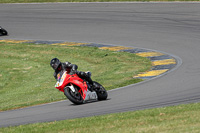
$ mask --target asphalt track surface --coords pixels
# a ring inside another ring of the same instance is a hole
[[[172,72],[166,74],[160,77],[146,82],[117,89],[109,92],[109,100],[105,101],[90,103],[77,106],[68,101],[62,101],[54,103],[3,112],[0,112],[0,127],[5,126],[16,125],[39,122],[59,120],[91,116],[111,113],[128,111],[159,107],[168,106],[186,103],[200,102],[200,63],[199,59],[200,55],[200,3],[180,3],[175,3],[72,3],[40,4],[0,4],[0,25],[9,32],[9,36],[5,37],[1,37],[1,39],[15,39],[38,40],[61,40],[75,42],[90,42],[106,44],[112,44],[121,46],[138,47],[157,50],[172,54],[179,57],[181,65]]]

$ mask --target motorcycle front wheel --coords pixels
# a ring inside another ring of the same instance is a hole
[[[78,105],[83,103],[84,100],[83,99],[81,95],[78,90],[78,87],[76,86],[74,86],[75,92],[73,92],[70,88],[66,86],[64,90],[64,93],[67,98],[73,103]]]

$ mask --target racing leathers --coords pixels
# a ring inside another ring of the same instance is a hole
[[[88,81],[89,85],[90,83],[91,88],[98,88],[98,86],[92,81],[91,77],[91,73],[89,72],[87,72],[77,71],[78,67],[76,64],[72,64],[69,62],[64,62],[66,63],[61,63],[61,65],[57,68],[59,69],[56,69],[53,76],[54,76],[57,81],[57,75],[61,72],[67,71],[68,74],[75,74],[75,73],[81,78],[87,81]]]

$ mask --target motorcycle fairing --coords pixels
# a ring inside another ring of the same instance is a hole
[[[62,73],[61,71],[57,76],[58,76],[56,85],[54,86],[61,91],[65,92],[64,91],[62,88],[63,88],[63,84],[66,79],[65,79],[67,75],[67,73],[65,72]]]
[[[79,78],[77,74],[71,75],[67,74],[66,70],[65,72],[61,72],[57,75],[58,79],[57,77],[57,82],[55,86],[55,88],[59,89],[60,91],[64,92],[64,88],[67,86],[69,86],[69,88],[73,91],[75,90],[72,87],[72,85],[75,85],[81,88],[79,91],[79,92],[84,100],[87,98],[88,100],[88,96],[90,98],[93,96],[89,96],[87,95],[91,95],[86,82],[80,78]]]

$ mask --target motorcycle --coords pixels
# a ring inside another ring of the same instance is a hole
[[[108,95],[107,92],[103,86],[97,82],[93,81],[100,87],[98,88],[92,88],[87,81],[83,80],[84,79],[79,78],[77,74],[73,74],[71,75],[64,71],[65,72],[60,72],[57,76],[57,82],[55,86],[59,91],[64,92],[64,95],[73,103],[79,105],[77,104],[82,104],[87,102],[90,101],[97,101],[106,100]]]
[[[0,36],[7,35],[8,35],[7,31],[0,26]]]

